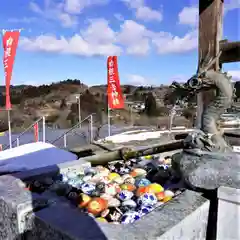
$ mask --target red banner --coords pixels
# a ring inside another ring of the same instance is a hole
[[[38,123],[35,123],[34,126],[34,133],[35,141],[38,142],[39,140],[39,132]]]
[[[107,60],[108,80],[108,87],[107,91],[108,97],[108,104],[110,109],[120,109],[124,108],[124,100],[120,84],[118,69],[117,56],[109,56]]]
[[[10,92],[10,83],[11,81],[13,68],[16,51],[18,44],[19,37],[20,35],[20,31],[5,31],[7,32],[3,32],[3,45],[4,53],[3,60],[5,76],[6,92],[6,110],[7,110],[11,109]]]

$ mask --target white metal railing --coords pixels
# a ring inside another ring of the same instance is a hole
[[[42,141],[44,142],[46,141],[46,137],[45,130],[46,130],[45,125],[45,116],[44,116],[40,118],[32,124],[17,136],[18,137],[7,146],[3,148],[5,149],[12,148],[13,144],[16,143],[17,147],[20,145],[20,137],[24,135],[26,133],[31,129],[34,128],[35,124],[37,124],[42,121]]]
[[[50,143],[52,144],[56,143],[58,141],[63,138],[64,146],[66,149],[67,145],[67,135],[70,133],[72,133],[79,136],[81,136],[85,133],[81,133],[81,134],[75,132],[75,129],[80,127],[83,122],[87,121],[89,122],[90,134],[90,142],[94,141],[93,140],[93,115],[95,115],[95,113],[91,114],[75,125],[71,128],[65,132],[60,136]]]

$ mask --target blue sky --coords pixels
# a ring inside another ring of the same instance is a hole
[[[0,15],[0,29],[23,29],[21,35],[13,72],[12,84],[32,84],[36,85],[49,83],[71,78],[77,78],[89,85],[101,84],[106,83],[106,60],[108,55],[119,55],[119,70],[121,83],[157,85],[170,83],[174,80],[181,81],[192,75],[196,70],[197,60],[197,25],[198,21],[197,10],[198,0],[90,0],[9,0],[1,2]],[[239,24],[240,0],[225,0],[224,37],[232,41],[240,39]],[[224,69],[230,71],[234,77],[240,79],[240,63],[224,64]],[[3,66],[0,70],[0,84],[4,84]],[[2,57],[3,52],[1,47],[0,53]]]

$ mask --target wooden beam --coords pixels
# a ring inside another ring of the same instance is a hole
[[[220,63],[223,64],[223,63],[236,62],[240,61],[240,41],[236,42],[228,42],[227,40],[224,40],[220,41],[220,49],[222,52],[220,59]]]
[[[223,0],[199,0],[199,57],[205,58],[210,49],[210,56],[215,57],[218,53],[220,49],[220,45],[219,43],[222,37],[222,29],[223,7]],[[198,126],[201,126],[201,117],[203,109],[212,101],[216,93],[212,90],[198,94],[198,107],[197,114]],[[218,71],[220,64],[218,60],[211,68]]]

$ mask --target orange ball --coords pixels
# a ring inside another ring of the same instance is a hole
[[[153,188],[149,185],[145,187],[145,192],[147,193],[151,193],[155,194],[155,189]]]
[[[91,201],[91,197],[83,193],[82,192],[79,196],[79,207],[86,207],[89,202]]]
[[[135,168],[131,173],[130,171],[130,175],[135,178],[136,177],[141,176],[145,176],[147,174],[146,170],[139,168]]]
[[[150,192],[153,193],[163,192],[164,190],[164,189],[161,185],[156,183],[153,183],[147,186],[148,187]]]
[[[158,200],[161,201],[164,199],[165,195],[165,193],[163,192],[159,192],[155,194]]]
[[[127,184],[123,184],[120,186],[122,190],[127,190],[132,192],[136,189],[135,185],[126,183]]]
[[[94,198],[88,203],[87,208],[88,212],[94,214],[92,215],[97,215],[101,213],[103,210],[107,209],[108,205],[108,204],[107,200],[103,199],[104,198],[96,197],[98,198]]]
[[[146,194],[147,187],[145,186],[141,186],[137,189],[136,194],[138,197],[144,194],[145,192]]]

